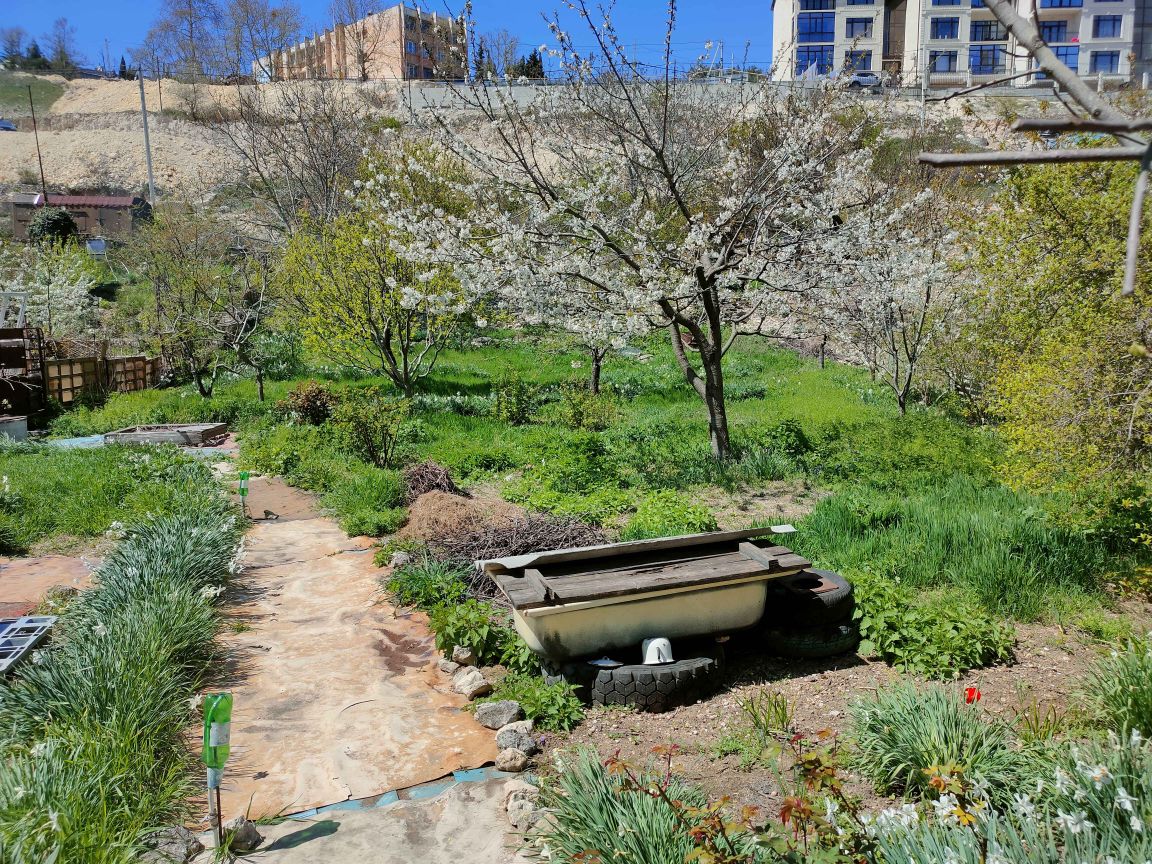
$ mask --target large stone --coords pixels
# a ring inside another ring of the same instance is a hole
[[[153,832],[144,839],[143,844],[146,850],[138,859],[143,864],[186,864],[202,851],[204,847],[192,832],[181,826],[173,826]]]
[[[474,667],[465,667],[457,671],[453,678],[453,687],[455,691],[465,696],[471,701],[481,696],[486,695],[492,691],[492,685],[487,681],[479,670]]]
[[[495,760],[495,766],[498,771],[514,773],[522,772],[527,768],[529,756],[524,752],[515,748],[507,748],[500,751]]]
[[[450,675],[454,675],[461,667],[459,664],[447,659],[442,659],[438,661],[438,667],[441,671]]]
[[[497,746],[502,749],[515,749],[523,752],[530,756],[539,750],[538,746],[532,734],[533,725],[531,720],[524,720],[507,724],[498,730],[496,737]]]
[[[394,551],[390,559],[389,565],[393,568],[402,567],[412,562],[412,556],[410,553],[403,551]]]
[[[521,832],[525,832],[539,821],[544,812],[538,808],[539,788],[522,780],[510,781],[504,800],[504,807],[508,820],[514,829]]]
[[[477,665],[477,656],[473,649],[465,646],[458,645],[453,647],[451,657],[452,661],[462,666],[473,666]]]
[[[230,850],[236,852],[245,852],[255,850],[264,839],[257,829],[255,823],[241,816],[239,816],[224,824],[224,831]]]
[[[481,704],[476,708],[475,717],[479,723],[489,729],[498,730],[511,723],[523,719],[523,712],[520,703],[510,700],[499,701]]]

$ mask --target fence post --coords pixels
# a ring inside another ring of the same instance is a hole
[[[1150,76],[1148,72],[1143,72],[1141,79],[1141,88],[1145,90],[1149,89],[1149,80]]]
[[[1104,77],[1103,72],[1097,72],[1097,92],[1100,93],[1104,92]]]

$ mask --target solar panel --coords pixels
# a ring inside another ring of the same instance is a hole
[[[56,616],[25,616],[20,618],[0,619],[0,674],[8,672],[27,656],[47,635],[56,620]]]

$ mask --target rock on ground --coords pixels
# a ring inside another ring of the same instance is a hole
[[[485,703],[478,706],[475,713],[476,720],[485,727],[494,730],[498,730],[511,723],[523,719],[523,710],[518,702],[511,700],[502,700],[494,702]]]
[[[438,667],[441,671],[450,675],[454,675],[461,667],[460,664],[447,659],[442,659],[438,661]]]
[[[181,826],[175,826],[155,831],[144,840],[145,851],[139,858],[140,864],[185,864],[205,849],[192,832]]]
[[[245,852],[255,850],[264,839],[257,829],[255,823],[243,817],[236,817],[223,825],[225,835],[228,839],[228,844],[230,849],[237,852]]]
[[[528,755],[524,752],[515,748],[507,748],[500,751],[495,760],[495,766],[498,771],[513,773],[519,773],[524,771],[528,764]]]
[[[498,730],[496,737],[497,746],[502,750],[506,750],[510,748],[521,751],[530,756],[539,749],[535,739],[532,734],[533,730],[533,724],[531,720],[524,720],[507,724]]]
[[[477,665],[477,656],[473,648],[457,645],[452,648],[451,660],[456,663],[462,666],[473,666]]]
[[[492,686],[484,677],[480,671],[474,667],[463,667],[453,677],[453,686],[454,690],[472,700],[492,692]]]

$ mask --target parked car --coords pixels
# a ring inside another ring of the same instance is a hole
[[[847,86],[851,89],[861,89],[866,88],[874,92],[879,92],[881,85],[881,79],[877,73],[868,71],[856,71],[848,74],[848,79]]]
[[[17,131],[17,126],[15,122],[4,119],[0,119],[0,131],[11,131],[13,132]]]

